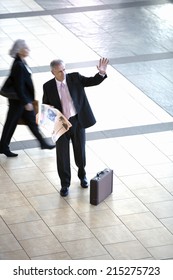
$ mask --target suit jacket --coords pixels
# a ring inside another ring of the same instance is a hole
[[[16,91],[21,103],[24,105],[33,101],[34,99],[34,88],[33,83],[31,78],[31,74],[28,70],[26,65],[19,56],[17,56],[14,61],[12,66],[10,76],[12,80],[15,90]]]
[[[89,103],[84,89],[85,87],[94,86],[99,84],[107,77],[106,74],[103,78],[98,72],[94,77],[86,77],[81,75],[77,72],[72,73],[66,74],[66,80],[68,88],[78,115],[78,120],[80,124],[83,128],[86,128],[91,126],[95,124],[96,122],[95,118]],[[62,108],[56,84],[55,77],[47,82],[43,85],[43,104],[47,104],[53,106],[62,112]]]

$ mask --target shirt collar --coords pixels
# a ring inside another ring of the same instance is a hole
[[[66,79],[65,79],[62,81],[63,82],[59,81],[55,78],[56,83],[59,88],[61,84],[62,83],[66,85]]]

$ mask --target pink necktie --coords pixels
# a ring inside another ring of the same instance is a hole
[[[63,83],[62,82],[60,86],[61,98],[61,103],[64,116],[68,119],[70,118],[71,114],[70,115],[69,101],[68,94],[65,88],[65,84]]]

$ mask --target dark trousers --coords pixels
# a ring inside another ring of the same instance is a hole
[[[80,126],[77,116],[74,117],[72,117],[68,120],[71,122],[72,126],[69,130],[58,139],[56,143],[57,167],[62,187],[68,187],[70,186],[71,178],[70,157],[70,140],[71,142],[73,147],[74,157],[76,165],[78,168],[78,175],[79,179],[83,179],[84,178],[86,174],[85,169],[86,162],[85,149],[85,129]]]
[[[37,138],[41,145],[44,145],[45,142],[42,136],[39,131],[38,126],[36,123],[35,118],[35,114],[34,110],[32,111],[27,111],[25,110],[23,105],[18,101],[14,100],[9,100],[9,109],[7,115],[6,121],[4,125],[2,134],[1,139],[0,147],[2,151],[8,151],[10,142],[18,123],[18,121],[21,117],[25,119],[26,123],[36,138]]]

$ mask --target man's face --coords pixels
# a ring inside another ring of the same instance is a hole
[[[52,72],[56,79],[61,82],[65,79],[65,65],[63,64],[62,64],[55,66],[52,70]]]

